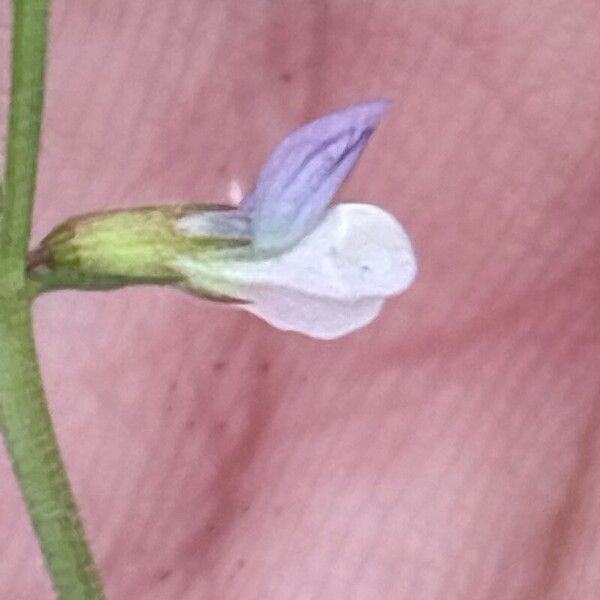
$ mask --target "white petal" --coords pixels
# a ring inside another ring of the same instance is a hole
[[[416,262],[409,238],[394,217],[376,206],[364,204],[340,204],[329,210],[323,220],[313,231],[287,252],[276,257],[260,260],[236,259],[207,261],[189,257],[179,258],[178,267],[198,288],[247,300],[251,303],[243,307],[280,328],[299,331],[315,337],[327,338],[342,335],[367,324],[377,315],[386,296],[401,293],[412,283],[416,273]]]
[[[273,289],[256,287],[252,291],[254,302],[240,307],[260,317],[274,327],[286,331],[297,331],[318,339],[335,339],[365,326],[375,319],[383,307],[384,298],[369,297],[351,301],[344,301],[308,294],[292,289],[279,288],[274,295]]]

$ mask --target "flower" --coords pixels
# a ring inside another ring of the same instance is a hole
[[[278,145],[262,170],[255,186],[236,207],[213,205],[163,205],[103,212],[73,217],[52,231],[29,256],[30,274],[41,290],[71,288],[104,289],[137,283],[173,285],[209,299],[231,303],[258,316],[280,329],[297,331],[316,338],[329,339],[345,335],[371,322],[379,313],[386,298],[408,289],[416,274],[416,260],[407,234],[394,217],[375,205],[347,203],[328,208],[333,197],[350,172],[389,104],[385,99],[356,104],[320,118],[294,131]]]
[[[356,104],[322,117],[294,131],[279,144],[260,173],[257,183],[235,210],[191,212],[178,220],[176,227],[188,236],[208,236],[249,242],[233,247],[187,253],[178,256],[172,268],[183,274],[188,289],[213,298],[236,300],[241,308],[255,314],[279,329],[296,331],[321,339],[337,338],[366,325],[379,314],[386,297],[403,292],[410,286],[416,274],[416,260],[407,234],[393,216],[374,205],[347,203],[328,208],[336,192],[350,172],[389,104],[385,99]]]

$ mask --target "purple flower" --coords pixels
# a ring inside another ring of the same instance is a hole
[[[357,104],[322,117],[294,131],[279,144],[260,173],[256,184],[235,210],[198,212],[179,219],[178,228],[187,235],[247,240],[247,245],[179,256],[175,265],[192,290],[210,297],[238,299],[240,307],[259,316],[278,328],[298,331],[314,337],[328,339],[338,337],[366,325],[377,316],[387,296],[400,293],[410,286],[416,274],[416,261],[408,236],[393,216],[378,207],[367,204],[343,204],[328,208],[336,192],[349,174],[390,103],[383,99]]]

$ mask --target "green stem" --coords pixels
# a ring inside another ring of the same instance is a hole
[[[31,329],[30,305],[28,300],[5,296],[0,299],[0,421],[16,475],[56,590],[61,599],[99,599],[103,597],[100,582],[85,537],[54,434],[51,419],[42,388]]]
[[[48,0],[13,0],[13,36],[10,109],[3,207],[3,226],[0,235],[0,255],[3,259],[4,268],[12,271],[23,280],[25,274],[22,268],[27,252],[35,187],[42,111],[48,12]]]
[[[78,599],[95,600],[103,598],[100,581],[87,544],[57,444],[42,386],[31,327],[31,305],[27,275],[27,254],[36,178],[42,108],[48,12],[48,0],[13,0],[13,31],[11,96],[6,167],[0,222],[0,424],[17,478],[57,593],[62,600]]]

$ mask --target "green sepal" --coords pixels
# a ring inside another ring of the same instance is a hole
[[[246,246],[251,243],[250,238],[232,238],[190,234],[176,227],[178,220],[188,215],[204,211],[231,211],[231,206],[186,204],[144,207],[126,210],[115,210],[92,213],[71,218],[53,230],[28,257],[30,277],[35,293],[52,289],[107,289],[138,284],[171,285],[184,284],[183,276],[174,268],[178,256],[193,254],[200,257],[202,253]]]

